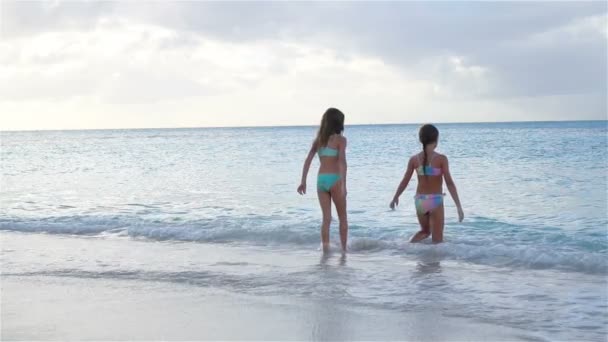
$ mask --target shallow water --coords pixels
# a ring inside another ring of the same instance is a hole
[[[355,305],[376,305],[393,310],[425,308],[441,305],[437,298],[449,298],[448,314],[480,317],[514,327],[526,326],[550,339],[601,339],[607,334],[606,277],[608,273],[607,204],[607,122],[570,122],[566,123],[529,123],[437,125],[441,132],[439,150],[447,155],[465,209],[466,221],[457,224],[454,203],[446,197],[446,243],[439,246],[406,244],[406,239],[417,230],[413,201],[414,181],[403,195],[399,211],[390,211],[387,206],[402,175],[408,156],[418,151],[417,126],[356,126],[345,129],[348,140],[350,245],[349,267],[339,268],[330,279],[322,278],[323,261],[308,262],[318,256],[320,214],[314,189],[317,160],[310,171],[308,196],[296,195],[302,162],[316,131],[313,127],[29,132],[2,132],[0,154],[2,162],[0,230],[67,235],[131,241],[135,250],[156,240],[182,247],[184,240],[191,249],[204,244],[235,246],[243,250],[303,253],[311,268],[301,267],[293,260],[267,269],[262,265],[225,265],[208,277],[168,260],[163,271],[149,271],[153,261],[124,269],[122,264],[113,265],[109,278],[134,272],[132,277],[146,279],[185,278],[189,281],[231,289],[230,273],[235,270],[243,287],[232,290],[266,294],[327,296],[341,301],[340,284],[353,284],[343,302]],[[86,270],[91,265],[61,265],[60,258],[52,265],[37,265],[31,272],[79,274],[94,277],[99,275]],[[28,265],[22,253],[3,253],[5,264]],[[337,244],[336,223],[331,238]]]

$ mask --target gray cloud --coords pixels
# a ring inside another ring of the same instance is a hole
[[[428,77],[450,76],[450,70],[432,70],[417,67],[437,58],[458,55],[468,65],[481,67],[487,70],[488,89],[478,96],[502,99],[569,94],[589,94],[591,103],[606,103],[607,34],[588,29],[576,34],[563,29],[595,16],[606,16],[608,11],[606,2],[406,2],[393,3],[351,2],[304,3],[300,2],[67,2],[59,3],[2,1],[2,32],[4,39],[52,30],[85,30],[94,28],[101,17],[120,17],[139,22],[152,23],[178,30],[235,42],[258,40],[293,40],[329,47],[345,55],[356,54],[376,57],[414,73],[420,78]],[[194,39],[168,41],[166,48],[171,48],[171,44],[194,44]],[[598,106],[596,110],[605,115],[605,106]]]
[[[40,1],[18,1],[11,0],[0,2],[0,32],[3,38],[6,39],[51,31],[72,30],[83,30],[95,28],[99,17],[112,14],[116,7],[116,3],[101,1],[70,1],[62,2]]]

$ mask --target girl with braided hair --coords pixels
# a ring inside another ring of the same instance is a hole
[[[432,236],[433,243],[439,243],[443,241],[444,218],[443,191],[443,179],[457,207],[459,222],[463,221],[464,215],[458,195],[456,187],[449,170],[448,160],[446,156],[435,152],[440,134],[436,127],[430,124],[424,124],[419,131],[419,138],[423,150],[409,159],[405,174],[390,204],[390,208],[394,210],[399,203],[399,198],[407,186],[415,170],[418,177],[418,183],[415,197],[414,197],[418,220],[421,228],[410,240],[410,242],[418,242]]]

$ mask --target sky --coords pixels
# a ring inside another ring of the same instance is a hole
[[[188,127],[233,126],[315,125],[327,107],[337,107],[346,114],[346,124],[514,121],[607,120],[607,78],[608,6],[606,2],[459,2],[221,2],[49,1],[33,2],[2,0],[0,4],[0,130],[17,130]]]

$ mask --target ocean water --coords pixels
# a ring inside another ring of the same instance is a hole
[[[302,197],[296,193],[303,161],[316,131],[314,127],[118,130],[25,132],[1,132],[0,228],[3,242],[3,277],[58,275],[96,278],[107,277],[162,281],[183,277],[194,286],[213,286],[252,294],[328,298],[344,305],[373,306],[397,312],[436,310],[447,316],[465,317],[482,322],[527,330],[532,338],[555,340],[605,340],[608,333],[608,251],[607,218],[608,123],[594,122],[471,124],[440,124],[439,151],[447,155],[465,212],[465,221],[459,224],[451,197],[446,197],[445,244],[409,244],[406,239],[418,229],[413,202],[415,179],[402,196],[399,209],[393,212],[387,207],[402,176],[408,156],[419,151],[416,125],[347,126],[349,253],[345,259],[320,258],[320,213],[315,191],[317,160],[313,163],[308,181],[309,193]],[[180,258],[135,263],[94,261],[85,257],[74,263],[79,254],[108,256],[98,244],[108,240],[142,251],[160,241],[165,248],[181,251]],[[50,235],[82,240],[71,254],[44,260],[32,258],[22,236]],[[247,263],[216,260],[212,263],[183,263],[184,258],[199,256],[195,250],[209,247],[231,248],[253,256]],[[337,221],[331,229],[331,240],[338,247]],[[280,262],[259,255],[289,255]]]

